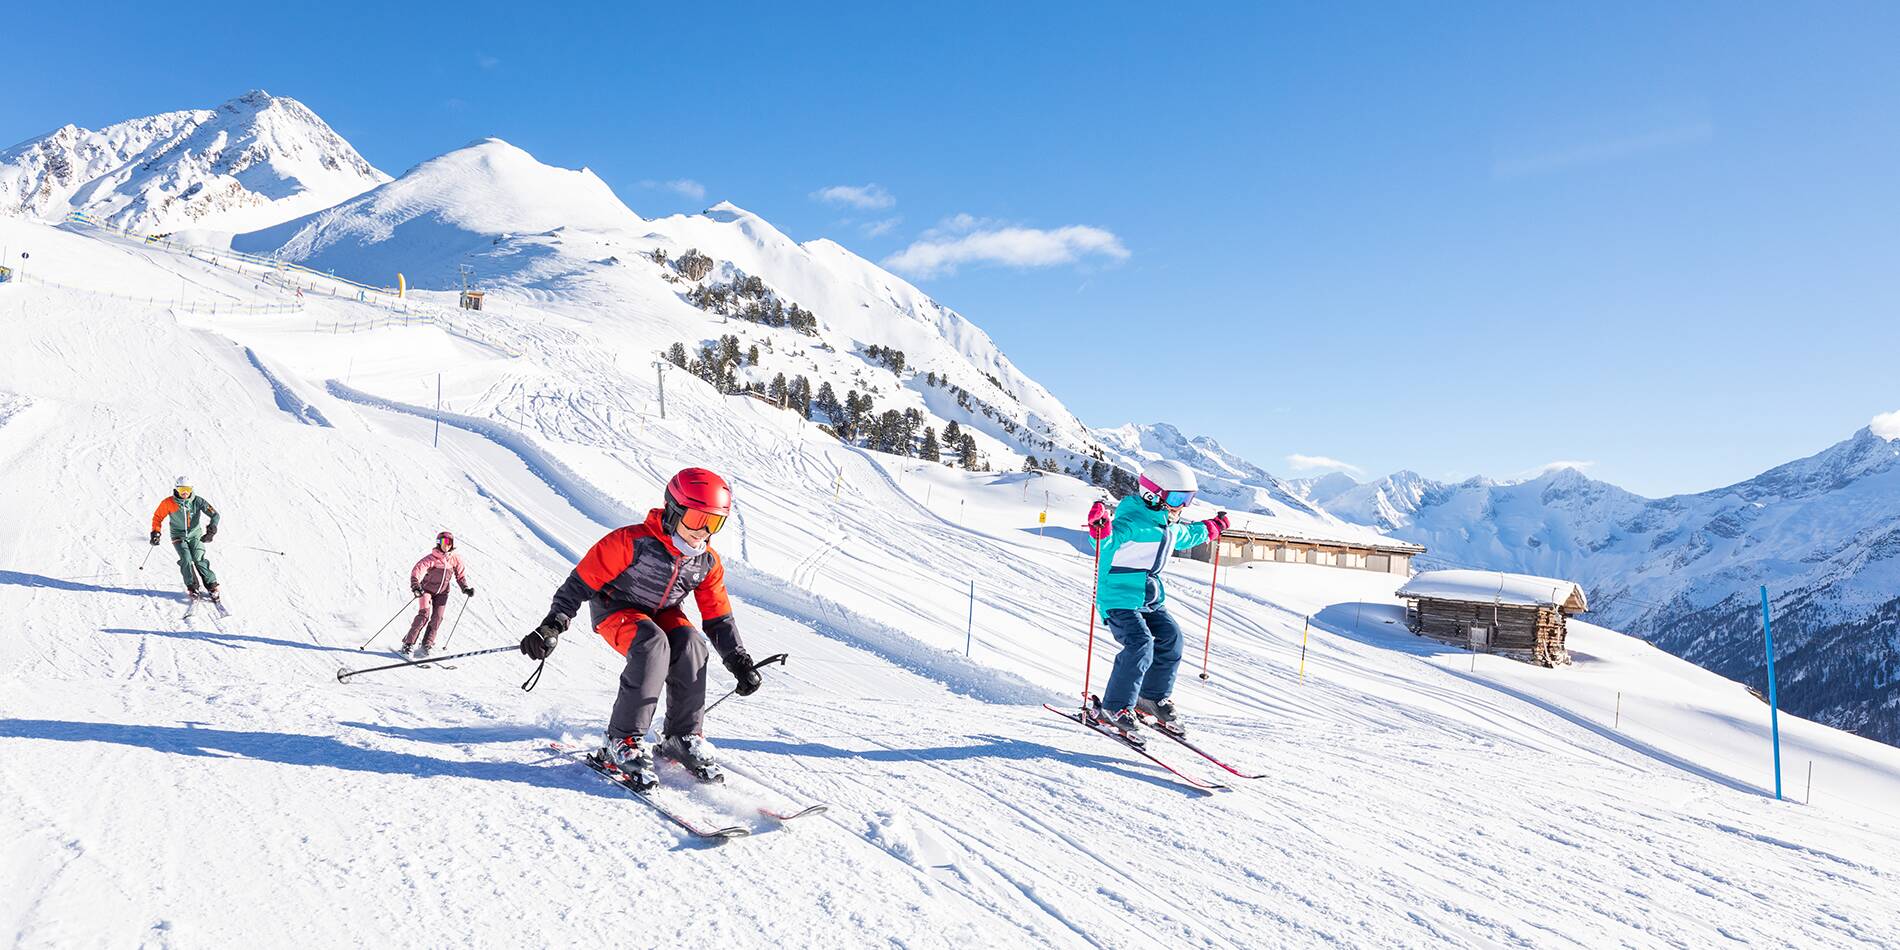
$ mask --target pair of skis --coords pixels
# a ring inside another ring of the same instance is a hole
[[[719,840],[749,836],[752,830],[738,825],[715,827],[698,823],[653,797],[652,789],[642,790],[633,786],[631,778],[609,763],[601,761],[593,751],[558,742],[550,742],[548,748],[555,753],[584,765],[601,778],[621,788],[651,807],[669,821],[698,839]],[[757,810],[759,815],[783,823],[807,816],[826,812],[828,805],[815,804],[791,811],[783,811],[761,806]]]
[[[200,601],[208,602],[217,612],[219,619],[228,618],[231,614],[230,610],[225,606],[220,599],[192,592],[187,592],[188,600],[186,609],[181,619],[185,621],[191,620]]]
[[[1084,709],[1069,712],[1043,703],[1044,708],[1057,715],[1109,738],[1167,771],[1191,787],[1209,793],[1232,790],[1230,785],[1193,776],[1159,757],[1147,748],[1145,742],[1124,733],[1115,727],[1099,722]],[[1184,735],[1164,728],[1157,724],[1147,723],[1145,729],[1167,737],[1222,770],[1240,779],[1253,780],[1266,777],[1266,773],[1252,774],[1241,771],[1188,739]]]

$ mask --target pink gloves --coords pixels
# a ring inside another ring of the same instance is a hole
[[[1091,538],[1098,541],[1108,538],[1112,532],[1112,509],[1098,499],[1091,507],[1088,517],[1088,533]]]
[[[1215,517],[1201,522],[1208,531],[1210,541],[1217,540],[1229,527],[1229,519],[1226,512],[1220,511]]]

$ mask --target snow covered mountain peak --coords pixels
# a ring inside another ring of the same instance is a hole
[[[1315,504],[1305,493],[1256,464],[1223,448],[1216,440],[1206,436],[1187,437],[1176,425],[1159,422],[1094,429],[1094,434],[1106,448],[1111,459],[1131,471],[1139,471],[1147,462],[1164,459],[1182,462],[1195,471],[1200,487],[1199,498],[1212,506],[1267,515],[1275,527],[1290,534],[1317,537],[1374,537],[1374,533],[1357,524],[1348,524]]]
[[[486,279],[513,272],[526,283],[551,276],[555,241],[518,240],[521,235],[544,235],[565,228],[620,234],[637,233],[643,223],[596,174],[587,169],[571,170],[543,164],[523,149],[492,136],[418,164],[397,179],[335,206],[273,227],[236,237],[234,249],[272,254],[359,279],[389,280],[400,269],[417,286],[454,287],[460,265],[473,263]]]
[[[296,100],[255,89],[210,109],[178,111],[127,120],[92,131],[71,124],[0,152],[0,211],[55,221],[77,209],[115,226],[154,233],[192,228],[237,231],[263,227],[335,204],[388,180],[311,110]]]

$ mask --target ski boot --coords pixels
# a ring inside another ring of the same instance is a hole
[[[417,660],[424,660],[428,659],[433,651],[433,647],[428,643],[424,642],[413,651],[413,658]]]
[[[675,761],[686,767],[699,781],[719,783],[724,782],[724,772],[712,759],[713,747],[698,733],[682,736],[671,736],[664,739],[658,749],[658,754]]]
[[[397,655],[407,659],[412,658],[415,650],[415,645],[406,641],[396,651]]]
[[[1143,722],[1161,731],[1177,736],[1186,736],[1185,726],[1178,720],[1174,701],[1170,698],[1157,701],[1139,698],[1135,710],[1138,718]]]
[[[219,587],[217,584],[211,584],[206,589],[206,597],[214,604],[221,606]]]
[[[652,757],[642,736],[628,736],[617,740],[610,739],[602,750],[596,753],[597,758],[620,775],[627,786],[637,792],[646,792],[658,786],[659,782]]]
[[[1113,711],[1105,709],[1099,698],[1092,695],[1089,714],[1091,721],[1102,727],[1113,731],[1126,741],[1138,747],[1145,744],[1145,740],[1140,734],[1140,726],[1132,709],[1124,709]]]

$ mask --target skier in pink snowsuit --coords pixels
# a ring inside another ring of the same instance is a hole
[[[405,656],[427,657],[433,648],[449,595],[451,576],[466,597],[473,597],[476,591],[467,581],[463,559],[454,552],[455,542],[451,532],[443,531],[437,535],[435,546],[414,565],[410,574],[411,592],[418,597],[418,611],[404,640],[400,652]],[[416,641],[420,634],[422,638],[418,649]]]

